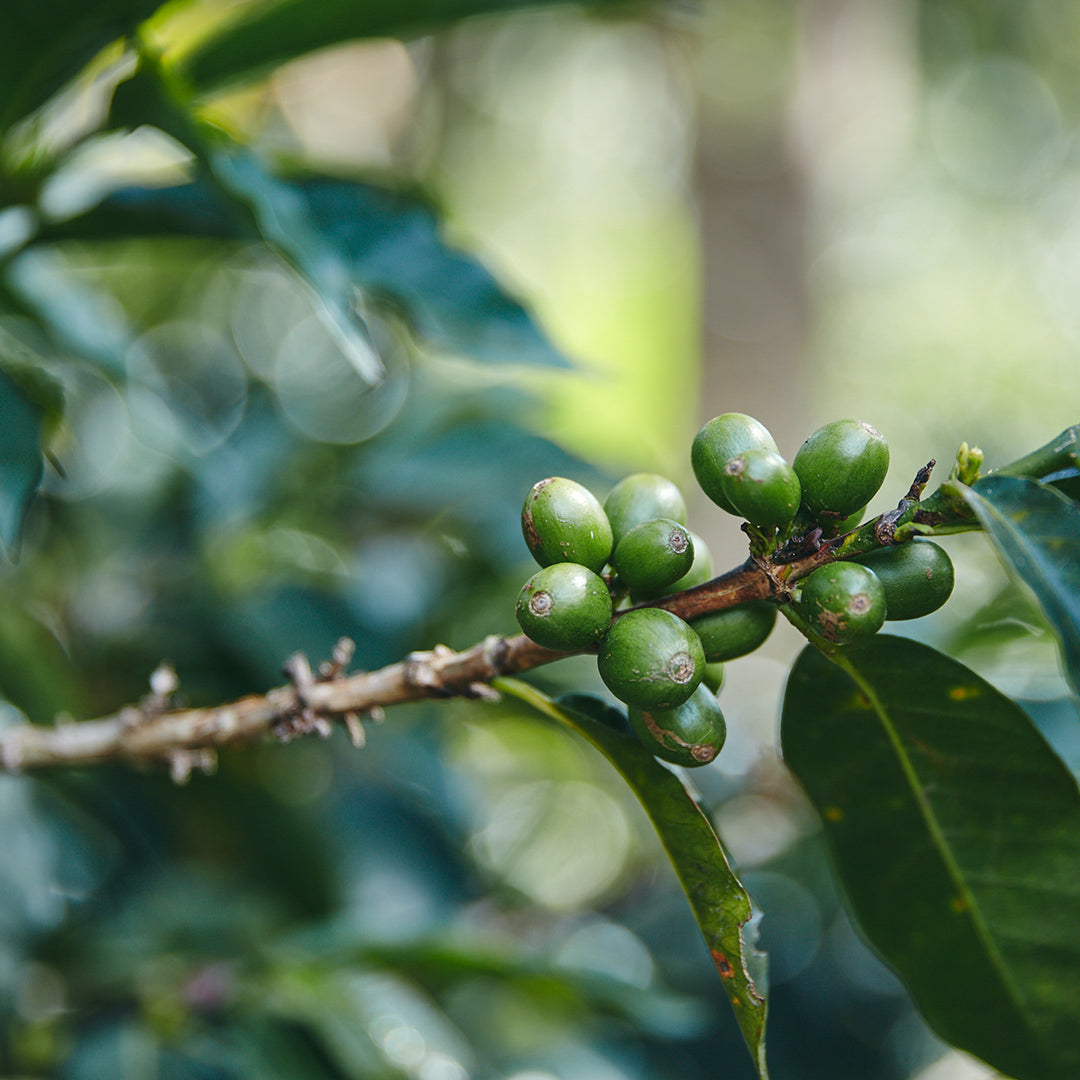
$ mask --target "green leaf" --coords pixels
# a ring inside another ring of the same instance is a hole
[[[1080,454],[1077,449],[1080,442],[1080,424],[1075,424],[1066,429],[1043,446],[1015,461],[992,471],[992,476],[1023,476],[1046,481],[1050,481],[1053,476],[1075,471],[1080,460]]]
[[[1066,673],[1075,694],[1080,692],[1080,506],[1054,488],[1029,478],[989,474],[963,493],[1011,573],[1031,589],[1060,640]]]
[[[0,540],[11,559],[18,558],[25,518],[42,479],[43,471],[39,413],[9,376],[0,371]]]
[[[422,198],[369,184],[314,178],[286,182],[259,171],[248,157],[243,164],[229,166],[219,159],[216,172],[231,195],[254,209],[250,216],[206,180],[164,189],[124,188],[87,214],[50,232],[50,239],[74,238],[87,240],[160,235],[210,236],[233,241],[251,239],[259,233],[297,266],[350,326],[358,325],[349,311],[349,294],[359,289],[369,308],[382,304],[402,316],[423,344],[479,362],[567,366],[567,360],[553,347],[521,302],[507,293],[479,261],[442,241],[436,212]]]
[[[0,280],[0,293],[17,310],[29,313],[57,344],[113,372],[123,372],[125,355],[134,338],[125,317],[113,298],[78,282],[57,253],[49,248],[35,246],[24,250],[11,261]]]
[[[109,43],[129,33],[159,6],[159,0],[113,0],[89,4],[82,0],[54,0],[45,8],[28,0],[6,0],[3,10],[3,25],[0,34],[0,131],[5,130],[15,121],[43,104],[53,93],[72,78]]]
[[[731,868],[716,833],[700,806],[675,774],[662,766],[637,740],[621,731],[617,713],[601,703],[592,704],[579,696],[572,697],[573,704],[557,703],[530,685],[509,678],[494,681],[497,688],[578,732],[603,754],[624,778],[646,811],[670,857],[721,978],[760,1078],[767,1080],[764,1039],[767,984],[765,959],[748,938],[746,928],[752,917],[751,900]]]
[[[437,348],[483,362],[567,366],[567,361],[551,344],[520,302],[506,293],[480,261],[445,244],[440,237],[438,219],[432,207],[419,198],[371,185],[315,178],[299,185],[313,220],[321,232],[348,261],[353,280],[373,298],[385,297],[402,310],[418,335]]]
[[[64,412],[64,392],[61,382],[43,369],[41,356],[4,324],[0,322],[0,370],[15,385],[22,395],[37,411],[40,425],[41,443],[46,447],[60,425]]]
[[[370,384],[380,382],[385,373],[382,363],[373,347],[365,324],[351,302],[354,285],[349,264],[340,248],[312,219],[310,208],[301,189],[268,173],[255,156],[242,151],[217,151],[209,156],[208,165],[215,180],[228,194],[248,207],[263,238],[288,259],[311,284],[320,302],[316,310],[341,350],[362,378]]]
[[[867,937],[906,984],[922,1014],[940,1036],[1018,1080],[1072,1080],[1080,1074],[1080,1042],[1076,1035],[1080,1004],[1080,796],[1077,783],[1018,706],[957,662],[914,640],[880,636],[858,649],[840,653],[835,663],[810,646],[800,654],[789,677],[783,707],[781,736],[785,760],[817,808],[850,904]]]
[[[238,18],[225,22],[178,61],[176,72],[197,91],[208,91],[239,80],[253,78],[278,65],[312,51],[355,39],[378,37],[410,38],[443,29],[469,16],[563,3],[567,0],[367,0],[363,4],[350,0],[266,0],[246,5]],[[597,6],[619,2],[625,4],[626,0],[593,0]]]

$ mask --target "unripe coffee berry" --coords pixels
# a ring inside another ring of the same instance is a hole
[[[768,530],[785,527],[791,522],[800,505],[801,493],[800,481],[793,468],[780,454],[769,450],[748,450],[737,455],[728,461],[723,470],[721,481],[722,490],[730,503],[741,516],[758,528]]]
[[[702,684],[686,702],[669,710],[645,710],[630,708],[629,713],[630,723],[642,743],[653,755],[671,763],[689,767],[698,767],[712,762],[722,748],[726,738],[726,721],[714,693]]]
[[[607,630],[612,617],[612,600],[606,584],[599,576],[584,566],[572,563],[556,563],[537,571],[521,589],[516,606],[516,618],[523,632],[532,640],[543,647],[559,651],[576,651],[596,644]]]
[[[803,505],[812,512],[845,518],[866,505],[882,485],[888,470],[889,452],[886,440],[873,426],[856,420],[838,420],[815,431],[804,443],[796,455],[792,464],[801,484]]]
[[[640,608],[628,611],[613,622],[601,642],[598,651],[598,670],[603,681],[614,696],[628,705],[643,709],[670,709],[687,700],[701,682],[705,661],[700,639],[687,623],[671,613],[659,608]]]
[[[656,518],[636,526],[626,533],[616,546],[610,560],[622,583],[632,589],[660,589],[669,586],[689,571],[694,561],[694,547],[689,533],[684,526],[669,518]]]
[[[762,645],[771,633],[777,618],[777,605],[764,601],[752,601],[735,607],[710,613],[693,620],[691,625],[701,640],[707,662],[726,661],[735,659],[754,651]]]
[[[724,683],[726,674],[725,668],[723,662],[707,662],[705,666],[702,684],[715,694],[718,694]]]
[[[696,435],[691,450],[691,463],[698,484],[711,501],[729,513],[738,514],[723,490],[722,483],[724,468],[731,459],[747,450],[768,450],[778,453],[778,448],[771,434],[759,421],[745,414],[734,412],[720,415],[707,422]]]
[[[817,568],[801,581],[795,604],[796,609],[816,633],[827,640],[839,644],[848,644],[870,637],[880,629],[885,619],[887,608],[884,587],[872,571],[854,562],[838,561]]]
[[[530,491],[525,500],[522,512],[522,530],[527,546],[540,566],[547,566],[560,562],[578,563],[598,573],[609,559],[612,548],[612,531],[602,506],[588,489],[572,480],[555,477],[539,481]]]
[[[685,501],[681,492],[675,484],[663,476],[649,473],[636,473],[628,476],[615,485],[604,502],[603,507],[611,526],[615,546],[629,530],[646,521],[657,518],[670,518],[685,526],[687,518]]]
[[[694,555],[693,562],[689,570],[681,577],[671,584],[653,589],[632,588],[630,594],[632,602],[636,604],[650,601],[703,584],[712,578],[714,571],[712,557],[703,539],[691,530],[687,530],[693,547]]]
[[[887,605],[887,620],[904,620],[922,617],[940,608],[950,596],[954,582],[953,566],[947,552],[932,541],[912,539],[896,546],[879,549],[857,559],[860,564],[872,570],[884,588]]]

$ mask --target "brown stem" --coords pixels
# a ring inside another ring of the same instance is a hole
[[[214,766],[214,749],[246,743],[271,733],[283,740],[311,732],[325,736],[331,730],[328,719],[343,721],[357,742],[355,726],[361,716],[377,719],[383,706],[431,697],[492,695],[488,682],[499,675],[513,674],[551,662],[567,654],[545,650],[521,635],[511,638],[492,636],[460,653],[440,647],[372,672],[342,676],[330,667],[327,677],[316,680],[305,658],[291,657],[286,667],[295,684],[211,708],[166,710],[153,695],[137,706],[127,706],[109,717],[48,727],[23,723],[0,731],[0,771],[17,772],[55,766],[81,766],[117,760],[133,764],[168,763],[176,779],[184,780],[193,769],[208,771]]]
[[[329,735],[334,721],[343,724],[355,745],[363,745],[362,719],[380,720],[384,706],[428,698],[456,696],[490,698],[498,696],[489,684],[496,677],[524,672],[572,654],[545,649],[520,634],[514,637],[490,636],[460,653],[440,646],[372,672],[344,675],[353,644],[343,639],[331,660],[315,673],[306,658],[296,653],[284,665],[291,684],[211,708],[168,709],[175,682],[173,672],[160,669],[151,680],[153,692],[141,703],[100,719],[46,726],[19,724],[0,731],[0,771],[15,772],[58,766],[81,766],[116,760],[138,765],[168,764],[175,779],[182,781],[194,770],[211,771],[217,748],[246,743],[271,734],[284,741],[305,734]],[[894,530],[898,523],[919,517],[919,496],[930,472],[925,468],[896,510],[842,537],[825,540],[813,529],[770,558],[752,556],[741,566],[699,586],[639,606],[660,606],[687,620],[752,601],[787,601],[795,582],[819,566],[894,541],[878,535],[882,524]],[[957,516],[943,499],[935,518],[951,519]]]
[[[755,600],[763,600],[776,597],[780,590],[768,564],[762,564],[750,558],[743,565],[700,585],[646,604],[637,605],[661,607],[688,621],[708,613],[726,609]]]
[[[283,741],[306,733],[329,735],[332,720],[345,724],[355,744],[363,741],[360,717],[377,718],[385,706],[422,699],[454,696],[497,697],[488,683],[496,677],[524,672],[572,654],[541,648],[522,634],[513,637],[491,636],[460,653],[441,646],[371,672],[342,675],[340,661],[326,665],[317,678],[304,656],[290,656],[285,669],[293,684],[210,708],[168,710],[157,693],[108,717],[48,727],[22,723],[0,732],[0,771],[17,772],[56,766],[81,766],[116,760],[138,765],[165,763],[179,781],[194,771],[213,769],[215,749],[250,742],[271,733]],[[775,594],[775,585],[759,566],[749,563],[696,588],[654,602],[686,619]]]

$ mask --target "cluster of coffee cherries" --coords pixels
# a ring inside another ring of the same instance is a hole
[[[524,634],[545,648],[571,653],[596,647],[599,675],[612,694],[628,706],[630,723],[642,742],[659,758],[685,766],[705,765],[716,757],[726,737],[726,722],[716,698],[725,662],[755,651],[771,633],[778,612],[775,602],[754,601],[686,621],[650,602],[709,581],[714,571],[704,542],[686,527],[686,504],[677,486],[660,475],[638,473],[619,481],[602,503],[583,485],[559,476],[539,481],[527,495],[522,512],[523,537],[541,569],[522,586],[515,611]],[[752,546],[767,558],[807,536],[837,537],[857,527],[867,503],[883,482],[890,457],[885,439],[868,424],[842,419],[811,434],[790,464],[781,456],[768,429],[744,413],[727,413],[710,420],[695,437],[690,458],[694,474],[704,493],[723,510],[745,519]],[[845,645],[877,632],[886,618],[916,618],[939,607],[951,592],[953,575],[947,554],[930,541],[915,540],[842,561],[827,562],[799,580],[788,598],[801,624],[828,642]],[[624,602],[634,606],[615,614]]]
[[[722,509],[746,519],[751,536],[768,553],[802,537],[836,538],[857,529],[868,504],[881,487],[889,467],[889,450],[885,438],[871,425],[857,420],[837,420],[820,428],[808,437],[789,464],[780,454],[767,428],[745,414],[729,413],[710,420],[696,435],[690,455],[694,473],[704,493]],[[791,609],[811,632],[832,644],[849,645],[876,634],[886,620],[906,620],[929,614],[946,602],[953,588],[954,570],[946,552],[930,540],[916,539],[824,564],[799,581],[791,595]]]
[[[764,642],[775,622],[776,606],[761,602],[709,614],[690,623],[659,607],[633,607],[612,621],[618,603],[641,604],[709,581],[714,569],[705,543],[686,527],[686,504],[678,487],[663,476],[641,473],[626,477],[612,489],[602,505],[589,489],[560,476],[539,481],[529,492],[522,511],[523,532],[529,549],[542,568],[521,588],[516,611],[520,627],[535,643],[559,651],[577,651],[596,646],[600,677],[614,696],[627,705],[631,725],[651,752],[665,760],[689,767],[713,761],[726,737],[726,722],[715,695],[723,678],[723,663],[752,651]]]

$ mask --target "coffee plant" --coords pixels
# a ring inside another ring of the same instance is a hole
[[[519,6],[514,0],[346,4],[333,0],[244,4],[223,13],[149,0],[61,1],[44,14],[19,4],[0,35],[0,537],[9,560],[0,579],[0,822],[10,840],[0,861],[0,1070],[9,1075],[462,1079],[519,1074],[585,1015],[637,1033],[658,1076],[697,1076],[670,1047],[695,1026],[693,1007],[663,989],[573,968],[547,949],[476,948],[466,932],[488,903],[448,776],[422,731],[443,724],[481,730],[501,708],[588,743],[642,807],[673,867],[741,1041],[737,1055],[703,1049],[704,1067],[765,1077],[769,978],[753,897],[696,789],[745,719],[724,703],[725,668],[764,647],[781,619],[806,638],[782,692],[780,754],[820,821],[835,890],[936,1036],[1017,1080],[1074,1080],[1080,1069],[1080,794],[1076,777],[1022,705],[946,653],[888,627],[935,613],[959,591],[950,536],[979,531],[1055,638],[1072,695],[1080,691],[1080,423],[1012,462],[990,462],[966,441],[945,468],[931,461],[895,488],[887,438],[868,421],[841,417],[811,432],[788,460],[763,421],[734,410],[709,419],[685,449],[686,471],[747,551],[739,566],[717,568],[679,484],[647,471],[614,482],[530,430],[531,397],[462,376],[456,364],[566,366],[526,309],[475,259],[445,241],[438,210],[424,195],[378,177],[346,178],[257,151],[234,133],[227,93],[318,49],[354,40],[411,37]],[[340,728],[372,764],[348,765],[320,749]],[[466,625],[480,640],[458,650],[431,643]],[[381,752],[370,732],[382,720],[402,741]],[[412,898],[425,933],[397,935]],[[532,794],[544,790],[550,755],[539,754]],[[515,899],[501,897],[508,938],[515,937]],[[568,803],[578,835],[598,826]],[[158,155],[149,179],[138,167],[147,145]],[[803,1077],[841,1075],[829,1060]],[[537,566],[511,584],[526,551]],[[582,685],[558,687],[556,664]]]
[[[701,685],[706,659],[738,657],[764,644],[779,609],[810,642],[793,667],[784,698],[781,737],[784,757],[822,816],[845,888],[862,927],[909,987],[928,1019],[943,1036],[1013,1076],[1066,1075],[1079,1065],[1070,1035],[1073,1008],[1044,986],[1023,988],[1013,981],[1036,960],[1022,925],[1023,895],[1031,893],[1030,919],[1038,920],[1064,860],[1058,829],[1080,837],[1076,782],[1019,708],[964,666],[915,641],[879,634],[887,620],[917,618],[945,605],[954,586],[951,560],[930,537],[983,528],[1007,564],[1035,588],[1064,644],[1075,632],[1076,506],[1061,490],[1077,477],[1077,426],[1018,462],[982,473],[982,453],[963,445],[948,479],[923,499],[934,461],[922,469],[894,510],[854,526],[848,517],[877,493],[889,466],[887,441],[873,426],[853,420],[838,420],[809,435],[789,467],[761,422],[740,414],[725,414],[708,422],[694,440],[693,469],[712,500],[733,515],[748,507],[749,560],[729,573],[630,608],[617,559],[604,575],[616,611],[597,647],[600,676],[613,695],[628,706],[631,729],[646,752],[684,767],[707,765],[722,751],[727,723],[712,691]],[[704,837],[688,842],[690,822],[667,821],[653,816],[673,857],[752,1053],[764,1075],[765,986],[752,945],[743,934],[751,906],[717,846],[704,870]],[[658,517],[632,526],[625,535],[643,537],[638,560],[667,567],[674,521]],[[581,726],[589,714],[611,726],[611,709],[575,698],[572,710],[551,702],[550,710]],[[594,736],[617,764],[631,751],[620,731]],[[1039,820],[1056,822],[1042,864],[1035,852],[1043,842],[1029,834]],[[709,893],[702,876],[714,887],[726,877],[732,893],[716,907],[699,899]],[[900,818],[908,835],[900,848],[878,842]],[[950,949],[948,987],[942,989],[938,952]],[[1063,955],[1052,979],[1075,980]],[[743,466],[751,455],[768,455],[761,473]],[[600,531],[592,514],[579,522],[590,537]],[[734,475],[759,486],[745,491],[729,482]],[[1031,1036],[1023,1050],[1015,1040],[1020,1029]],[[574,527],[563,516],[552,530]]]

